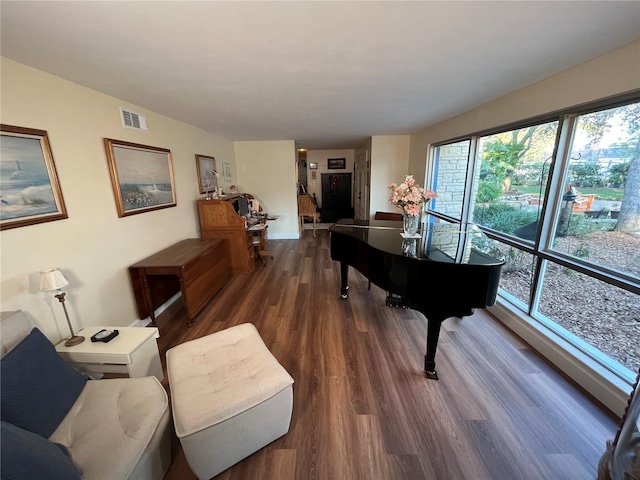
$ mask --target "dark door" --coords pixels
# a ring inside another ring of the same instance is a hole
[[[353,218],[354,213],[352,205],[352,173],[322,173],[322,197],[321,216],[323,222],[334,222],[342,218]]]

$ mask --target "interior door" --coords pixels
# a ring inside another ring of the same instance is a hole
[[[369,196],[370,188],[370,168],[368,156],[368,151],[364,151],[355,157],[354,171],[355,173],[355,189],[354,193],[355,197],[354,201],[355,217],[356,219],[365,220],[369,219],[369,208],[370,200]]]

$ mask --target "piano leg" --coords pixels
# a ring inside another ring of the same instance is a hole
[[[348,299],[348,292],[349,288],[348,283],[348,276],[349,264],[344,261],[340,261],[341,275],[341,299]]]
[[[425,358],[425,372],[427,378],[437,380],[438,376],[435,367],[435,356],[437,348],[439,336],[442,320],[433,320],[427,318],[428,325],[427,330],[427,346]]]

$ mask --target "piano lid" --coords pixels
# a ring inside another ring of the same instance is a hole
[[[346,235],[357,239],[381,251],[400,256],[404,256],[426,261],[435,261],[445,263],[480,265],[499,265],[505,262],[504,255],[497,249],[497,243],[489,238],[475,224],[463,224],[453,223],[428,215],[426,227],[419,231],[420,238],[402,238],[402,222],[392,221],[342,219],[329,228],[330,232]]]

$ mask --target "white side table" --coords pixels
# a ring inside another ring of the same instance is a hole
[[[85,337],[85,341],[78,345],[66,347],[63,341],[54,347],[62,358],[71,363],[84,365],[84,370],[91,372],[114,373],[124,373],[132,377],[155,376],[161,381],[163,377],[163,373],[157,343],[155,339],[159,337],[158,329],[151,327],[132,327],[90,326],[76,333]],[[101,342],[92,342],[90,337],[102,329],[119,330],[119,335],[107,343]]]

